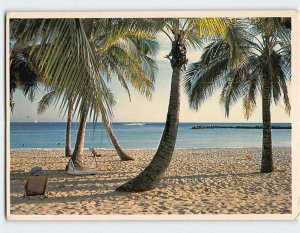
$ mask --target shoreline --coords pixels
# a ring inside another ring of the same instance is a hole
[[[261,147],[196,147],[194,148],[175,148],[175,150],[192,150],[211,149],[261,149]],[[65,148],[9,148],[8,150],[13,152],[14,151],[51,151],[51,150],[60,152],[65,150]],[[136,151],[149,150],[157,150],[157,148],[122,148],[123,150],[128,151],[133,151],[138,150]],[[115,151],[115,149],[113,148],[106,148],[92,147],[97,150],[111,151]],[[290,146],[273,146],[273,148],[279,148],[277,149],[283,148],[287,148],[285,149],[293,148]],[[88,151],[90,149],[88,148],[84,148],[84,151]]]
[[[211,214],[286,214],[292,213],[292,203],[291,148],[273,148],[275,167],[275,171],[267,174],[260,174],[261,149],[254,148],[242,149],[209,149],[176,149],[169,167],[163,179],[156,189],[141,193],[121,193],[115,192],[116,188],[138,174],[149,164],[155,152],[154,150],[127,150],[128,155],[134,158],[134,161],[122,162],[113,150],[107,150],[101,151],[102,157],[97,157],[99,172],[93,176],[71,176],[66,174],[65,167],[69,158],[65,157],[63,151],[10,151],[10,214],[15,215],[100,215],[120,214],[125,215],[143,215],[154,214],[159,215],[163,214],[167,215],[186,214],[192,215]],[[47,172],[49,194],[45,200],[33,196],[30,200],[22,197],[27,174],[33,166],[40,166]],[[86,156],[84,161],[87,165],[92,161],[91,156]]]

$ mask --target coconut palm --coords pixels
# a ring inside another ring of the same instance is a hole
[[[96,59],[92,51],[88,40],[86,36],[82,20],[78,19],[17,19],[10,22],[10,32],[17,45],[27,44],[31,44],[29,56],[36,69],[42,72],[43,76],[43,81],[49,86],[53,86],[57,85],[56,92],[58,96],[55,103],[60,103],[60,112],[66,111],[68,99],[72,99],[76,103],[74,111],[78,110],[80,112],[87,108],[93,119],[97,120],[101,108],[105,114],[102,118],[105,122],[111,114],[111,109],[113,102],[113,97],[109,95],[110,93],[102,76],[98,70]]]
[[[89,42],[81,19],[27,19],[17,20],[10,22],[11,28],[10,32],[17,45],[27,44],[31,45],[29,56],[35,67],[43,73],[43,82],[47,83],[47,86],[56,87],[56,103],[60,103],[60,113],[67,111],[68,103],[71,98],[73,102],[74,112],[81,114],[86,112],[95,123],[100,113],[103,121],[109,123],[109,119],[112,114],[112,107],[114,103],[113,97],[106,85],[105,79],[99,71],[98,64]]]
[[[203,101],[212,95],[213,91],[221,87],[223,88],[221,95],[220,102],[225,106],[225,116],[229,115],[230,106],[236,102],[239,98],[243,98],[243,105],[245,112],[245,117],[248,119],[255,108],[257,95],[260,92],[262,99],[263,136],[262,143],[263,147],[262,152],[261,173],[272,172],[274,168],[272,152],[271,125],[271,114],[270,110],[271,102],[271,97],[277,105],[282,95],[283,97],[286,112],[290,113],[290,106],[287,85],[286,83],[290,81],[290,27],[287,19],[273,18],[261,18],[259,19],[245,19],[242,28],[237,25],[231,27],[229,33],[233,34],[231,44],[223,38],[214,41],[205,48],[202,56],[199,62],[195,63],[190,66],[185,79],[185,87],[189,97],[190,106],[197,110]]]
[[[152,28],[154,25],[155,21],[150,19],[139,20],[133,19],[128,20],[120,19],[104,19],[94,21],[94,27],[93,34],[91,37],[96,49],[95,53],[101,66],[102,71],[107,77],[109,81],[116,77],[127,92],[130,100],[129,84],[130,85],[139,92],[149,98],[151,98],[152,92],[154,89],[154,80],[157,69],[156,62],[151,58],[155,56],[157,49],[157,44],[154,40],[154,36],[157,30]],[[121,147],[110,124],[104,124],[113,145],[122,161],[133,160]]]
[[[271,125],[271,113],[270,109],[271,103],[271,99],[273,96],[274,103],[277,104],[282,94],[286,112],[290,114],[290,106],[287,85],[286,83],[290,81],[291,77],[291,72],[290,29],[285,26],[282,22],[288,23],[288,19],[272,18],[265,18],[263,19],[254,20],[254,33],[262,36],[262,44],[257,45],[256,50],[259,54],[257,57],[260,64],[257,68],[253,70],[254,75],[256,72],[259,80],[256,81],[256,85],[260,85],[260,89],[262,98],[263,137],[263,145],[261,167],[261,173],[265,173],[272,172],[274,169],[272,150]],[[244,105],[248,106],[253,102],[255,107],[255,94],[258,88],[252,86],[251,90],[248,90],[252,93],[244,98]],[[248,112],[253,109],[251,105]],[[252,83],[255,82],[253,79]]]
[[[129,83],[135,89],[150,99],[154,86],[153,84],[157,68],[156,64],[152,58],[156,53],[157,45],[152,34],[149,34],[146,27],[148,22],[140,22],[133,19],[126,20],[116,19],[103,19],[93,21],[94,24],[88,33],[90,39],[90,43],[93,44],[94,53],[98,61],[101,72],[109,81],[115,77],[127,91],[130,99]],[[81,166],[81,160],[83,152],[84,139],[84,135],[86,124],[86,114],[81,114],[75,147],[72,157],[75,166]],[[122,161],[132,160],[134,159],[127,155],[121,147],[110,124],[104,123],[104,125],[118,154]]]
[[[20,43],[30,41],[33,45],[30,54],[34,58],[36,63],[45,76],[45,80],[50,86],[58,83],[56,91],[58,95],[56,99],[56,103],[62,99],[60,109],[62,112],[66,107],[68,99],[73,99],[75,110],[79,110],[80,118],[79,131],[72,158],[75,165],[80,163],[75,161],[83,152],[85,124],[88,114],[93,115],[93,120],[95,123],[100,113],[105,126],[110,127],[109,118],[111,114],[111,107],[114,102],[112,96],[104,81],[106,79],[117,76],[124,87],[129,91],[127,84],[128,81],[140,92],[151,98],[153,87],[153,83],[155,68],[155,63],[147,54],[155,51],[155,44],[149,36],[148,29],[142,27],[137,20],[108,19],[96,20],[89,19],[85,20],[77,19],[46,19],[44,20],[20,20],[14,25],[15,30],[14,34]],[[137,57],[138,53],[130,51],[133,46],[143,52]],[[132,159],[122,153],[122,159]],[[112,129],[109,129],[110,135],[114,136]],[[115,62],[122,59],[126,59],[122,62]],[[116,137],[112,142],[117,142]],[[114,143],[117,147],[120,143]],[[117,151],[121,152],[120,146]],[[121,38],[126,36],[126,40]],[[142,50],[137,47],[140,46]]]
[[[180,85],[182,73],[188,61],[186,57],[187,47],[196,48],[200,47],[201,43],[200,35],[209,36],[222,33],[227,24],[225,19],[214,18],[204,19],[182,19],[174,18],[172,19],[161,19],[161,31],[167,35],[172,45],[171,52],[166,56],[170,61],[172,70],[171,87],[169,103],[166,122],[165,126],[158,149],[149,165],[139,174],[134,178],[116,189],[118,191],[128,192],[135,191],[140,192],[153,189],[157,186],[162,179],[171,161],[175,146],[177,135],[179,119],[180,97]]]
[[[73,110],[73,106],[72,101],[69,100],[68,107],[67,118],[66,135],[66,139],[65,152],[65,156],[67,157],[71,157],[72,153],[71,146],[71,132],[72,124]]]

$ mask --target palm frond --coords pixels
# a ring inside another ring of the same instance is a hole
[[[28,30],[16,38],[21,42],[25,42],[28,44],[33,43],[30,54],[38,68],[43,71],[45,81],[50,85],[55,85],[59,84],[57,89],[58,99],[62,100],[60,109],[66,111],[66,104],[68,98],[74,99],[77,104],[74,109],[83,109],[83,105],[87,105],[89,110],[95,112],[94,119],[95,122],[101,107],[106,114],[105,120],[111,115],[112,102],[108,95],[109,91],[104,81],[99,72],[96,59],[92,51],[84,30],[82,20],[80,19],[43,19],[36,31],[36,20],[32,19],[28,19],[27,24],[33,26],[28,26]],[[87,92],[87,89],[92,91]]]
[[[199,31],[200,37],[209,38],[213,37],[220,36],[224,33],[227,27],[232,24],[232,20],[234,19],[226,18],[201,18],[198,23],[199,25]]]
[[[216,89],[223,86],[224,82],[224,74],[227,70],[228,59],[218,61],[208,67],[205,67],[202,62],[194,63],[190,65],[185,75],[183,82],[184,87],[189,99],[189,104],[192,109],[198,110],[204,100],[211,96]]]
[[[230,106],[235,103],[236,103],[238,99],[242,96],[244,86],[243,79],[244,73],[243,75],[244,70],[242,69],[240,70],[232,70],[230,74],[227,75],[225,84],[222,90],[220,101],[220,103],[224,105],[225,111],[225,116],[229,118]]]
[[[45,94],[39,102],[38,105],[37,109],[37,113],[40,114],[44,113],[50,106],[54,101],[55,98],[57,98],[56,91],[56,89],[53,90]]]

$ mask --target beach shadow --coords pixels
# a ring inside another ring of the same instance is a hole
[[[35,163],[36,165],[36,162],[26,163],[27,162],[23,163],[22,162],[22,167],[30,167],[34,166]],[[50,163],[47,161],[43,161],[45,162],[39,162],[38,166],[47,165]],[[63,164],[61,165],[66,165],[68,161],[64,162],[56,162],[55,165],[59,165]],[[13,163],[11,163],[11,165],[12,167],[17,165],[19,163],[16,163],[16,165]]]
[[[262,174],[259,172],[251,172],[247,173],[235,173],[221,174],[223,173],[207,175],[205,174],[200,175],[182,176],[167,176],[163,178],[164,182],[165,180],[176,179],[198,179],[209,178],[232,177],[244,177],[260,175]]]
[[[90,201],[100,199],[113,199],[119,196],[126,197],[130,198],[130,193],[123,193],[115,192],[115,190],[120,184],[126,182],[131,178],[115,178],[113,179],[109,177],[110,175],[119,174],[121,172],[110,172],[109,174],[106,172],[102,172],[92,176],[74,176],[66,174],[65,170],[47,170],[46,172],[49,177],[48,184],[48,188],[49,194],[48,198],[44,198],[34,197],[30,199],[24,198],[22,197],[24,190],[24,186],[26,181],[27,173],[25,172],[20,172],[12,173],[13,179],[11,180],[11,184],[10,188],[11,190],[10,203],[13,205],[17,204],[44,203],[52,203],[56,202],[63,203],[73,202]],[[107,178],[102,178],[100,177],[105,174],[109,176]],[[129,174],[133,174],[128,172],[122,172],[122,174]],[[56,197],[56,195],[65,195],[62,197]]]
[[[127,181],[129,178],[109,178],[110,175],[119,174],[121,173],[119,172],[114,172],[116,173],[111,172],[108,176],[109,177],[102,177],[103,174],[107,175],[109,173],[102,172],[104,173],[98,173],[95,175],[81,176],[77,176],[69,175],[63,170],[50,170],[52,171],[47,171],[48,179],[48,184],[58,184],[62,182],[67,185],[74,184],[72,185],[89,184],[93,184],[97,183],[102,184],[116,183],[123,182]],[[16,176],[15,173],[11,179],[11,183],[12,181],[11,187],[13,187],[13,182],[21,182],[26,181],[27,173],[18,173]],[[124,175],[128,173],[129,174],[133,174],[128,172],[123,172]]]
[[[64,203],[86,201],[93,201],[99,199],[111,199],[116,198],[119,196],[123,196],[121,197],[128,196],[129,199],[130,197],[130,193],[128,193],[124,194],[119,192],[113,191],[109,191],[111,192],[93,194],[83,195],[76,195],[60,197],[51,196],[51,194],[46,198],[40,198],[39,196],[27,198],[21,197],[10,197],[10,203],[14,205],[17,204],[21,204],[28,203],[26,204],[35,203]],[[54,192],[56,191],[52,191],[50,192]]]
[[[127,172],[121,172],[126,177],[122,178],[109,178],[116,174],[120,174],[120,172],[102,172],[95,174],[97,175],[83,176],[75,176],[69,175],[63,170],[46,170],[49,178],[48,183],[49,187],[60,190],[62,187],[67,191],[75,190],[74,188],[82,190],[89,190],[100,189],[96,184],[104,186],[113,184],[117,184],[126,182],[132,178],[134,174]],[[180,179],[197,179],[216,178],[239,177],[247,177],[261,175],[261,172],[252,172],[248,173],[229,173],[225,174],[221,173],[217,174],[204,174],[185,176],[167,176],[162,179],[165,181]],[[18,191],[23,188],[23,184],[25,184],[26,180],[27,173],[24,172],[22,173],[13,174],[13,177],[11,177],[11,191]],[[108,177],[102,177],[103,175]]]
[[[96,183],[104,185],[106,184],[117,183],[124,182],[128,180],[130,178],[126,179],[107,179],[107,180],[99,178],[94,178],[96,179],[89,179],[75,180],[73,179],[65,180],[62,182],[66,185],[70,185],[79,186],[82,184],[87,185],[91,184],[92,185]],[[54,184],[59,183],[59,180],[50,180],[49,179],[48,184]]]

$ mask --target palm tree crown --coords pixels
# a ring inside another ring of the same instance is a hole
[[[190,108],[197,110],[206,99],[211,96],[216,89],[222,88],[222,92],[220,98],[220,102],[225,106],[225,116],[229,115],[230,106],[236,102],[239,98],[243,98],[245,117],[249,118],[256,105],[256,94],[261,91],[263,80],[267,72],[267,63],[271,61],[273,74],[270,84],[271,88],[271,95],[276,105],[283,95],[286,112],[290,113],[290,107],[288,95],[288,91],[286,83],[290,81],[291,76],[290,61],[290,31],[281,27],[279,32],[272,32],[272,36],[266,36],[260,24],[267,23],[248,19],[241,24],[234,24],[227,28],[227,33],[228,37],[221,37],[211,42],[204,48],[203,53],[199,61],[190,65],[185,75],[184,82],[185,89],[189,99]]]
[[[200,61],[191,65],[188,70],[184,81],[185,89],[189,97],[189,102],[191,107],[197,110],[203,101],[213,93],[218,88],[222,88],[220,102],[225,106],[225,116],[229,115],[230,106],[235,103],[238,99],[242,98],[246,118],[248,119],[256,106],[257,92],[262,95],[263,143],[262,172],[269,172],[273,171],[272,147],[271,132],[271,115],[270,110],[271,98],[277,105],[282,95],[284,102],[286,111],[289,115],[291,108],[288,95],[287,83],[291,78],[290,28],[288,26],[288,19],[274,18],[254,18],[252,19],[245,19],[227,28],[228,34],[231,37],[220,38],[212,42],[205,48]]]

